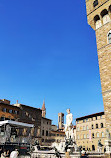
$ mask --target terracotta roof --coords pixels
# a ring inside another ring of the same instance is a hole
[[[76,118],[76,122],[78,120],[82,120],[83,119],[92,117],[97,116],[104,115],[104,112],[98,112],[100,113],[96,113],[88,115],[82,117]]]

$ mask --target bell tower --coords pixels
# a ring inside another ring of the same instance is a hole
[[[86,0],[86,4],[87,14],[88,24],[95,30],[97,46],[98,55],[99,65],[100,76],[101,82],[102,92],[104,107],[105,114],[106,120],[106,126],[110,133],[111,133],[111,0]]]

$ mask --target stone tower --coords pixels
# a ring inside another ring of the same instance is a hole
[[[111,134],[111,0],[86,0],[87,16],[88,22],[91,27],[95,30],[96,36],[97,46],[99,65],[100,74],[101,82],[102,92],[104,107],[106,120],[106,124],[107,130],[108,128]]]
[[[45,119],[46,115],[46,110],[45,105],[45,101],[43,101],[42,110],[41,108],[42,112],[42,117],[44,117]]]
[[[64,114],[62,113],[58,113],[58,127],[59,129],[63,129],[64,125],[63,126],[64,122]]]

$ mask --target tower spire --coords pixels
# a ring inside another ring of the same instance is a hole
[[[42,112],[42,117],[46,117],[46,113],[45,102],[45,98],[43,101],[42,110],[41,108]]]

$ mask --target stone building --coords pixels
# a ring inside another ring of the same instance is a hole
[[[41,125],[41,130],[42,144],[44,146],[50,146],[51,144],[50,135],[51,131],[51,127],[52,121],[51,119],[46,118],[46,112],[45,101],[43,101],[42,110],[41,108],[42,112]]]
[[[12,105],[11,105],[9,100],[4,99],[0,99],[0,121],[8,120],[12,120],[15,121],[16,120],[17,121],[19,117],[20,114],[21,116],[21,110],[19,108]]]
[[[101,140],[101,143],[104,145],[105,142],[104,142],[106,138],[105,131],[106,133],[106,125],[105,116],[104,112],[99,112],[101,113],[97,113],[81,117],[80,118],[76,118],[76,142],[78,146],[82,146],[82,149],[94,151],[94,150],[97,151],[98,144],[98,140],[102,139]],[[103,150],[104,152],[104,149]]]
[[[108,128],[111,134],[111,0],[86,0],[87,17],[89,25],[95,30],[96,35],[97,47],[99,63],[100,76],[101,80],[102,92],[104,107],[105,114],[106,120],[106,124],[107,130]]]
[[[51,144],[51,139],[50,141],[51,137],[50,139],[51,128],[52,120],[51,120],[47,118],[42,117],[41,122],[41,130],[42,144],[44,146],[50,146]]]
[[[51,143],[55,143],[53,142],[59,143],[63,140],[65,139],[65,132],[63,131],[55,130],[57,131],[53,130],[51,132]]]
[[[34,128],[31,129],[31,136],[34,141],[37,139],[38,139],[41,144],[41,125],[42,113],[41,109],[32,107],[27,105],[19,104],[18,102],[15,104],[13,104],[13,108],[14,107],[20,108],[19,109],[21,112],[22,113],[18,115],[18,121],[21,122],[32,124],[34,124]],[[22,135],[27,136],[29,133],[27,129],[25,127],[21,132]]]

